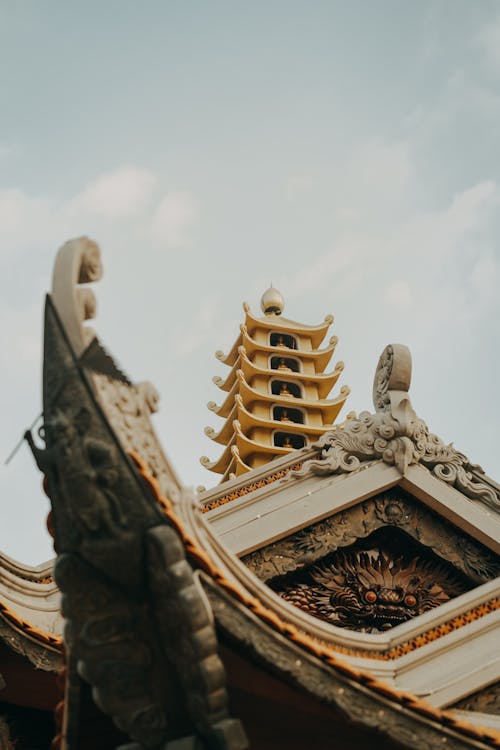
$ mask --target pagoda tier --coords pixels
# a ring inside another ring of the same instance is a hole
[[[229,391],[233,386],[237,370],[242,368],[245,361],[253,366],[253,358],[265,365],[271,364],[276,357],[285,359],[292,357],[292,364],[301,362],[305,371],[315,375],[323,373],[333,354],[338,340],[336,336],[331,338],[329,347],[321,350],[291,350],[286,351],[289,347],[281,346],[261,345],[242,330],[241,343],[238,349],[238,355],[233,364],[230,371],[225,380],[218,376],[214,376],[213,382],[224,391]],[[339,362],[335,368],[335,372],[340,372],[343,368],[343,363]],[[278,347],[280,352],[275,352]]]
[[[280,351],[277,356],[274,348],[274,355],[267,358],[270,362],[266,361],[265,358],[261,358],[263,366],[259,367],[256,363],[259,359],[258,353],[253,361],[249,359],[242,345],[239,356],[225,381],[214,376],[213,381],[222,391],[232,391],[238,371],[242,372],[247,382],[251,382],[255,376],[263,375],[267,378],[281,376],[301,384],[307,384],[316,389],[318,398],[325,398],[330,392],[337,381],[344,367],[344,363],[339,361],[331,373],[316,372],[310,367],[306,370],[307,365],[312,365],[313,363],[301,363],[295,352],[291,360],[289,355]],[[294,370],[289,365],[300,367],[300,363],[303,366],[304,370]],[[271,366],[276,363],[276,367]]]
[[[349,387],[341,387],[339,395],[332,399],[326,398],[339,379],[344,366],[342,362],[337,363],[332,372],[326,373],[325,369],[334,352],[338,338],[332,337],[326,347],[319,349],[333,320],[333,316],[327,316],[321,325],[309,326],[281,317],[284,303],[280,293],[272,287],[263,295],[261,305],[265,316],[258,318],[252,315],[248,306],[244,304],[245,322],[240,328],[240,334],[227,355],[218,351],[215,356],[231,369],[226,378],[214,377],[214,383],[226,394],[220,406],[211,401],[208,405],[213,412],[225,420],[219,432],[208,426],[204,431],[214,442],[226,446],[222,454],[215,462],[203,457],[200,462],[208,469],[222,475],[222,481],[234,475],[238,475],[298,448],[306,447],[332,426],[349,394]]]

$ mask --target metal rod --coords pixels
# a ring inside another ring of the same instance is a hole
[[[23,435],[9,455],[5,461],[3,465],[8,465],[15,456],[22,445],[25,439]],[[27,429],[31,432],[37,423],[43,416],[43,412],[41,412],[35,419]]]

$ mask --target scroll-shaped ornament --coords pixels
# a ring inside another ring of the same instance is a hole
[[[411,371],[411,357],[408,349],[400,344],[386,347],[379,360],[374,381],[374,402],[377,410],[375,414],[364,411],[357,418],[349,419],[343,424],[324,434],[314,445],[320,452],[319,458],[305,462],[300,470],[289,473],[285,481],[310,474],[325,475],[357,471],[371,461],[382,460],[389,465],[394,465],[403,476],[410,465],[421,464],[430,470],[433,475],[457,489],[470,499],[482,502],[495,510],[500,510],[500,497],[494,487],[481,479],[482,470],[479,466],[471,464],[468,458],[454,448],[452,444],[447,445],[437,436],[431,433],[425,422],[417,416],[411,404],[408,393]]]
[[[152,384],[148,382],[133,384],[119,368],[111,355],[105,350],[93,329],[86,322],[95,317],[97,306],[95,294],[89,284],[100,280],[103,274],[100,247],[86,236],[67,241],[58,252],[54,268],[52,299],[74,352],[86,369],[101,405],[124,449],[138,453],[147,463],[152,474],[158,481],[163,493],[175,502],[179,497],[181,484],[157,437],[151,422],[151,415],[158,410],[159,394]]]

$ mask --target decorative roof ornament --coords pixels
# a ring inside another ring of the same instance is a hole
[[[421,464],[435,476],[453,487],[472,500],[479,500],[496,511],[500,511],[500,495],[487,480],[481,467],[471,463],[467,457],[455,449],[452,444],[447,445],[437,436],[431,433],[425,422],[416,415],[408,395],[411,379],[411,353],[405,345],[395,344],[386,347],[382,353],[375,372],[373,395],[375,414],[365,411],[356,418],[349,419],[342,425],[324,434],[313,446],[321,450],[319,458],[305,462],[301,469],[295,472],[290,472],[290,476],[323,475],[352,472],[359,469],[368,462],[382,459],[387,465],[394,465],[404,477],[410,465]]]
[[[261,300],[261,309],[265,315],[269,315],[273,314],[277,315],[281,315],[284,309],[285,304],[284,299],[280,292],[275,288],[273,286],[271,281],[271,285],[263,294]]]
[[[90,284],[97,282],[102,278],[103,272],[99,245],[87,237],[80,237],[68,241],[59,249],[54,266],[51,298],[80,366],[86,370],[100,404],[122,444],[123,449],[136,451],[147,463],[160,485],[163,492],[174,502],[179,498],[181,483],[160,444],[151,421],[151,415],[158,410],[159,394],[151,382],[131,383],[102,345],[95,331],[87,322],[95,319],[97,307],[96,296]]]

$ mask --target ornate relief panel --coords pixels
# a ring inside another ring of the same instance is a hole
[[[338,550],[298,572],[268,581],[269,585],[284,598],[310,614],[337,626],[370,633],[385,631],[433,608],[470,589],[473,584],[450,565],[441,561],[432,553],[426,553],[402,531],[382,529],[345,550]]]
[[[242,561],[260,578],[284,598],[311,614],[335,625],[368,632],[377,632],[385,630],[425,612],[499,575],[500,563],[491,551],[444,521],[436,514],[417,502],[401,488],[394,488],[357,505],[314,524],[245,556]]]
[[[444,521],[439,516],[417,502],[401,488],[394,488],[371,498],[349,509],[335,514],[321,521],[306,527],[291,535],[244,556],[242,561],[263,581],[300,569],[319,560],[331,552],[355,543],[359,539],[364,539],[378,529],[385,527],[399,529],[452,565],[472,581],[478,584],[491,580],[500,574],[500,562],[490,550]]]

